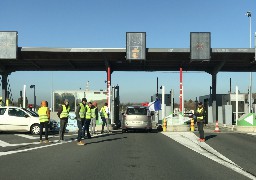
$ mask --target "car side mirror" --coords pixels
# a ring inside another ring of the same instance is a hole
[[[24,117],[27,118],[30,116],[27,114],[25,114]]]

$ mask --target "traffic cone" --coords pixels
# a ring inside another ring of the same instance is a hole
[[[218,126],[218,121],[216,121],[216,126],[214,132],[220,132],[219,125]]]

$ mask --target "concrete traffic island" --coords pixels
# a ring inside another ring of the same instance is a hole
[[[186,132],[190,131],[190,125],[167,125],[167,129],[166,132]]]
[[[245,114],[238,119],[237,122],[236,130],[239,132],[256,132],[256,123],[255,114],[253,113],[247,113],[249,114]]]
[[[180,114],[177,116],[173,116],[172,114],[170,115],[165,118],[167,122],[167,126],[166,131],[169,132],[185,132],[190,131],[190,124],[186,124],[186,123],[188,120],[188,118],[186,118]]]

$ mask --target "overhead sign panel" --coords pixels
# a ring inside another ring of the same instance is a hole
[[[17,32],[15,31],[10,31],[8,32],[0,32],[0,59],[16,59],[17,57]]]
[[[146,33],[144,32],[127,32],[126,35],[126,59],[129,60],[146,60]]]
[[[191,32],[190,35],[190,56],[192,61],[197,61],[210,60],[211,56],[211,36],[210,32]]]

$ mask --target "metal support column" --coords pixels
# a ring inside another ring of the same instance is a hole
[[[213,118],[213,122],[216,122],[217,121],[218,113],[218,109],[216,101],[217,97],[216,99],[216,90],[217,78],[217,74],[212,74],[212,108]]]
[[[7,92],[7,85],[8,85],[7,81],[8,77],[8,73],[3,73],[1,74],[2,78],[2,104],[3,106],[6,105],[6,99],[8,98],[7,95],[8,97]]]

